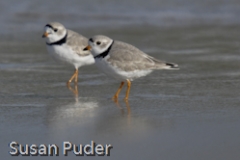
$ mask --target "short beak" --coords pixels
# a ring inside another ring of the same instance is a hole
[[[42,36],[42,38],[48,37],[48,33],[46,31]]]
[[[91,50],[91,47],[89,45],[83,49],[83,51],[90,50]]]

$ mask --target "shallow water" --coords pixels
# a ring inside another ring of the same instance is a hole
[[[61,147],[63,141],[70,141],[75,144],[86,144],[93,140],[97,143],[114,145],[109,159],[194,159],[198,160],[205,159],[239,159],[240,139],[240,123],[240,91],[240,71],[239,54],[240,48],[239,15],[240,3],[236,1],[206,1],[192,1],[186,0],[181,3],[164,1],[138,1],[103,1],[92,4],[88,1],[75,2],[63,1],[56,7],[53,2],[47,5],[47,1],[29,1],[19,4],[11,5],[14,1],[1,1],[1,22],[0,53],[0,150],[1,158],[6,159],[14,158],[9,155],[10,149],[8,145],[11,141],[16,141],[22,144],[50,144],[54,143]],[[122,92],[119,99],[119,104],[115,104],[111,99],[118,87],[119,83],[101,73],[93,66],[84,67],[80,69],[78,88],[79,93],[77,97],[64,85],[73,72],[73,68],[59,64],[48,56],[44,43],[41,37],[43,25],[52,20],[60,21],[68,27],[88,37],[95,34],[105,34],[113,38],[131,43],[154,57],[179,64],[181,69],[177,71],[156,71],[146,77],[133,81],[128,105],[123,100],[126,87]],[[70,153],[66,158],[60,153],[60,157],[43,157],[47,159],[58,159],[79,158]],[[25,157],[19,156],[18,159],[32,159],[32,157]],[[106,158],[97,156],[88,158]],[[34,158],[39,159],[44,158],[39,156]]]

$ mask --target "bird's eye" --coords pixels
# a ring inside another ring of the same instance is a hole
[[[102,43],[98,41],[97,40],[96,44],[99,45]]]
[[[58,30],[59,29],[54,29],[54,32],[57,32]]]

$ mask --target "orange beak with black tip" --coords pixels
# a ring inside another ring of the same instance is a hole
[[[91,46],[89,45],[83,49],[84,51],[91,50]]]
[[[46,32],[42,35],[42,38],[48,37],[49,34]]]

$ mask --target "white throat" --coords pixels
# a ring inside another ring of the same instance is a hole
[[[97,56],[103,53],[108,50],[111,45],[113,44],[113,40],[110,41],[112,42],[107,45],[105,46],[107,47],[101,48],[99,47],[94,44],[91,45],[94,45],[90,47],[92,47],[92,51],[91,51],[94,56]]]
[[[59,35],[51,30],[52,31],[48,31],[48,28],[47,31],[49,34],[47,38],[46,37],[46,42],[49,43],[53,43],[58,41],[65,37],[67,33],[67,30],[65,30],[64,29],[63,34]]]

